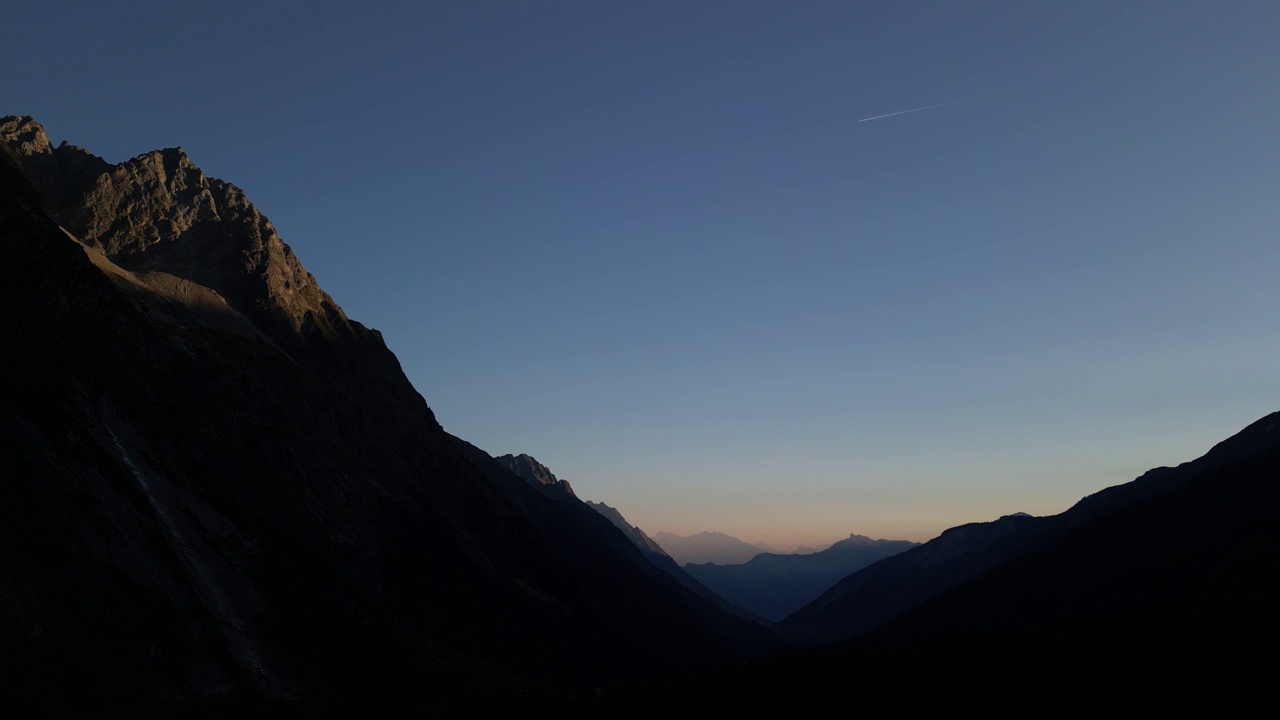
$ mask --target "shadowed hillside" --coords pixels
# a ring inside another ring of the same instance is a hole
[[[3,701],[34,703],[48,715],[85,709],[258,705],[432,707],[536,693],[550,698],[580,687],[638,677],[675,662],[695,666],[736,656],[739,643],[707,622],[720,612],[647,565],[624,535],[584,505],[578,512],[545,496],[486,456],[446,435],[377,332],[348,319],[236,187],[204,175],[180,149],[148,153],[115,166],[67,144],[55,148],[30,118],[0,119],[0,311],[9,338],[0,348],[0,588]]]

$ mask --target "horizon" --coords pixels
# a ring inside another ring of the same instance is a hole
[[[1280,108],[1270,43],[1280,12],[1264,5],[1026,8],[1007,2],[986,13],[939,4],[813,4],[791,11],[753,5],[405,9],[346,23],[342,10],[259,9],[262,22],[247,31],[197,10],[165,8],[156,20],[129,20],[83,4],[63,14],[66,47],[44,48],[14,33],[51,13],[24,7],[5,37],[16,70],[5,113],[32,115],[50,134],[116,162],[159,147],[183,146],[204,172],[241,187],[349,316],[379,330],[446,430],[495,455],[530,453],[587,500],[608,503],[648,534],[714,531],[784,549],[857,535],[924,542],[949,527],[1020,512],[1045,516],[1157,466],[1180,464],[1277,408],[1280,384],[1265,359],[1280,346],[1280,322],[1270,310],[1277,182],[1270,120]],[[116,53],[112,44],[147,31],[150,22],[189,27],[190,35]]]

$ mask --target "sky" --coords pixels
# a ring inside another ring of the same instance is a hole
[[[1020,511],[1047,515],[1153,467],[1187,461],[1280,405],[1277,217],[1280,212],[1280,5],[1272,2],[776,2],[86,3],[12,1],[0,30],[0,114],[34,115],[51,134],[117,162],[156,148],[182,146],[207,173],[241,186],[350,317],[379,330],[446,429],[494,454],[531,453],[585,497],[611,504],[648,533],[718,531],[784,548],[859,534],[924,541],[948,527]]]

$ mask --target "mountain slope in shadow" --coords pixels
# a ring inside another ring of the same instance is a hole
[[[510,469],[532,486],[549,496],[576,508],[580,505],[590,509],[607,520],[633,544],[645,561],[642,565],[646,570],[657,569],[678,583],[681,587],[715,606],[721,612],[742,619],[751,621],[753,625],[747,629],[736,623],[727,623],[723,629],[735,637],[752,638],[747,645],[757,648],[770,644],[772,635],[760,631],[756,626],[767,626],[768,622],[728,601],[685,572],[663,549],[642,530],[628,523],[617,509],[602,503],[588,501],[584,503],[579,500],[565,480],[558,479],[550,469],[528,454],[512,455],[508,454],[494,458],[499,464]],[[717,613],[706,614],[708,621],[714,624],[725,622]]]
[[[953,710],[1048,709],[1052,712],[1088,713],[1103,708],[1150,713],[1205,706],[1227,713],[1255,711],[1271,701],[1272,651],[1280,637],[1273,613],[1280,600],[1280,447],[1280,413],[1255,422],[1196,461],[1149,472],[1139,480],[1092,495],[1061,516],[1037,519],[1038,533],[993,566],[928,599],[851,642],[829,644],[802,654],[620,690],[604,698],[604,708],[655,709],[676,701],[693,710],[820,712],[855,695],[860,711],[884,713],[936,709],[940,700]],[[986,535],[1018,534],[1016,527],[995,532],[985,528]],[[928,549],[929,543],[898,558]]]
[[[377,332],[348,319],[237,188],[204,175],[180,149],[164,150],[112,165],[66,143],[54,149],[31,118],[0,118],[0,320],[8,337],[0,347],[0,671],[0,707],[33,707],[43,715],[188,714],[205,707],[424,711],[567,696],[576,689],[642,678],[658,667],[698,667],[742,656],[733,620],[643,563],[631,541],[598,514],[550,499],[486,456],[445,433]]]
[[[1280,444],[1280,432],[1275,430],[1278,416],[1273,413],[1213,447],[1206,455],[1173,468],[1165,467],[1150,470],[1132,482],[1107,488],[1091,495],[1057,516],[1038,518],[1022,515],[1007,516],[992,523],[977,523],[954,528],[922,546],[870,566],[840,581],[823,595],[776,626],[783,635],[801,642],[817,643],[850,640],[1017,556],[1058,538],[1075,527],[1092,522],[1096,517],[1170,493],[1204,472],[1234,462]]]

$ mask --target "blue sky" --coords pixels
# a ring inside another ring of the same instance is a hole
[[[1280,139],[1280,5],[1266,2],[972,2],[386,3],[373,10],[340,3],[107,6],[17,1],[1,31],[3,113],[33,114],[51,133],[117,162],[156,147],[182,145],[205,171],[241,186],[350,316],[380,330],[447,429],[494,453],[527,452],[650,532],[717,530],[782,546],[860,534],[924,539],[951,525],[1017,511],[1048,514],[1155,465],[1183,462],[1280,404],[1280,316],[1275,312]],[[860,119],[941,103],[954,105],[866,122]]]

